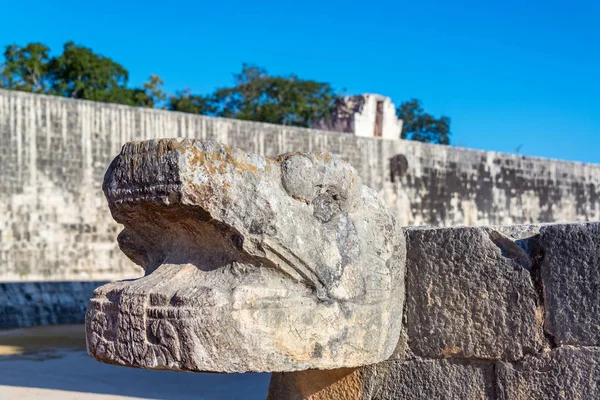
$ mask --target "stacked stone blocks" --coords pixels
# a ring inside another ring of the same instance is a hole
[[[142,271],[119,252],[115,239],[120,228],[109,216],[101,191],[102,178],[107,167],[126,141],[170,137],[184,137],[213,140],[266,156],[273,156],[290,151],[326,152],[337,154],[356,168],[366,185],[379,192],[401,226],[418,225],[440,226],[508,224],[600,220],[600,169],[598,165],[544,159],[408,141],[366,138],[332,132],[131,107],[0,90],[0,260],[3,266],[0,277],[4,281],[111,280],[138,277]],[[406,159],[407,169],[398,174],[389,162],[399,154]]]
[[[524,225],[497,227],[407,228],[405,232],[407,244],[406,294],[404,331],[395,354],[388,360],[374,365],[347,370],[343,375],[336,371],[309,371],[273,374],[268,399],[326,399],[331,398],[366,399],[591,399],[600,397],[600,311],[600,223],[577,224]]]
[[[86,315],[88,353],[100,361],[135,367],[203,372],[274,372],[269,390],[269,399],[527,399],[550,398],[586,399],[600,397],[600,316],[598,298],[600,283],[600,223],[586,223],[439,228],[417,227],[400,229],[379,195],[365,186],[353,167],[331,154],[289,153],[271,159],[213,142],[188,139],[165,139],[127,143],[105,174],[104,189],[113,218],[125,226],[118,239],[123,253],[146,270],[144,278],[110,283],[95,290]]]

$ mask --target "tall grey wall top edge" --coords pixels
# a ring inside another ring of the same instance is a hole
[[[293,131],[302,132],[306,133],[310,132],[335,136],[349,136],[349,134],[323,130],[273,124],[260,122],[192,114],[174,111],[137,107],[111,103],[106,103],[41,94],[35,94],[14,90],[0,89],[0,96],[6,97],[43,98],[53,101],[93,104],[108,108],[113,108],[127,110],[135,109],[139,112],[148,113],[173,113],[186,115],[192,118],[196,118],[210,120],[222,120],[235,123],[257,127],[266,126],[283,128]],[[381,141],[390,143],[399,142],[409,143],[412,145],[432,148],[451,148],[456,151],[482,155],[487,154],[506,158],[511,157],[515,159],[521,159],[542,162],[552,161],[567,164],[596,166],[600,166],[600,164],[543,157],[520,155],[517,154],[470,148],[458,146],[427,143],[411,141],[400,139],[395,140],[376,138],[355,137],[356,140],[363,141]]]

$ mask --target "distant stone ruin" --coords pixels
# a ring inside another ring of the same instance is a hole
[[[403,121],[397,118],[395,107],[390,98],[375,94],[362,94],[364,95],[347,96],[337,101],[330,118],[314,122],[311,128],[345,133],[349,133],[359,137],[377,137],[387,139],[400,139],[400,135],[402,130]]]
[[[267,399],[592,399],[600,396],[600,223],[521,225],[499,227],[399,228],[379,194],[363,185],[354,167],[329,154],[290,153],[271,159],[212,142],[184,139],[135,142],[126,144],[105,175],[103,187],[114,219],[125,226],[118,239],[123,252],[146,271],[142,278],[106,284],[95,291],[85,316],[88,353],[102,362],[153,369],[224,372],[273,372]]]

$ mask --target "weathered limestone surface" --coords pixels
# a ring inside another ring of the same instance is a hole
[[[600,394],[600,349],[597,345],[599,223],[445,228],[407,228],[402,234],[379,196],[363,184],[354,169],[334,156],[296,152],[269,159],[211,142],[175,139],[128,143],[106,173],[104,187],[113,217],[125,226],[118,241],[123,253],[146,270],[144,278],[112,283],[97,289],[87,311],[86,324],[89,353],[100,361],[138,367],[196,371],[283,371],[273,374],[267,399],[482,399],[597,398]]]
[[[188,137],[219,142],[269,157],[291,151],[324,152],[337,154],[356,169],[366,185],[379,193],[395,215],[400,226],[417,225],[447,226],[531,223],[561,221],[592,221],[600,219],[600,166],[407,141],[356,137],[352,135],[308,129],[84,101],[0,89],[0,236],[0,281],[17,281],[111,280],[137,278],[143,272],[118,250],[115,239],[121,228],[109,215],[102,193],[102,179],[107,167],[126,141],[171,137]],[[404,162],[392,162],[397,157]]]
[[[388,361],[362,368],[327,371],[308,371],[272,374],[267,400],[327,400],[332,399],[353,400],[451,399],[493,399],[495,391],[493,365],[483,363],[458,360],[439,360]]]
[[[583,223],[581,224],[555,224],[546,226],[541,230],[540,243],[543,253],[543,260],[541,264],[541,275],[544,289],[546,308],[546,328],[558,344],[600,346],[600,223]]]
[[[335,156],[326,154],[292,153],[270,159],[212,142],[168,139],[127,143],[105,174],[104,189],[112,215],[124,228],[118,239],[121,250],[145,271],[145,276],[136,280],[111,283],[96,290],[88,308],[86,323],[89,354],[101,361],[133,366],[179,370],[233,372],[256,371],[286,371],[353,367],[382,361],[392,354],[400,334],[404,291],[405,240],[379,194],[363,185],[355,169]]]
[[[382,381],[377,398],[382,400],[403,399],[448,399],[452,398],[469,399],[483,399],[492,398],[493,392],[493,369],[491,365],[477,362],[470,362],[459,360],[413,360],[409,361],[397,361],[381,363],[376,366],[385,377]]]
[[[519,246],[512,238],[493,228],[464,228],[408,229],[406,234],[408,250],[406,314],[409,347],[418,356],[428,358],[456,357],[495,360],[517,360],[527,353],[538,351],[543,346],[542,319],[543,312],[530,273],[532,260],[523,243]],[[524,229],[525,236],[513,230],[513,235],[527,237],[530,233]]]
[[[497,364],[497,398],[502,400],[566,399],[577,400],[600,399],[600,348],[577,348],[569,346],[565,346],[536,357],[529,357],[517,365],[501,362]]]
[[[479,361],[457,360],[428,360],[386,361],[375,365],[352,369],[325,371],[308,371],[273,374],[269,389],[268,400],[375,399],[413,400],[420,399],[438,399],[457,400],[474,399],[523,400],[554,399],[583,400],[600,398],[600,347],[578,347],[566,346],[536,355],[529,355],[515,364],[503,361],[492,363]]]
[[[269,390],[269,400],[290,399],[505,399],[600,399],[600,347],[594,341],[594,328],[598,326],[598,234],[599,223],[501,226],[485,228],[407,228],[407,275],[405,322],[397,348],[390,360],[373,365],[349,370],[313,371],[273,374]],[[546,318],[546,332],[541,332],[544,314]]]

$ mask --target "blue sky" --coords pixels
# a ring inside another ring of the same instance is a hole
[[[373,92],[390,96],[397,103],[413,97],[421,99],[427,111],[452,117],[453,145],[513,153],[520,146],[520,154],[600,163],[600,2],[596,1],[411,1],[350,2],[346,1],[178,1],[30,1],[4,3],[0,15],[0,45],[42,40],[57,54],[65,41],[73,40],[117,61],[129,70],[131,83],[138,86],[152,73],[160,75],[169,91],[187,87],[198,93],[208,93],[217,87],[232,84],[232,73],[239,71],[243,61],[258,64],[276,74],[294,73],[302,77],[328,82],[350,94]]]

